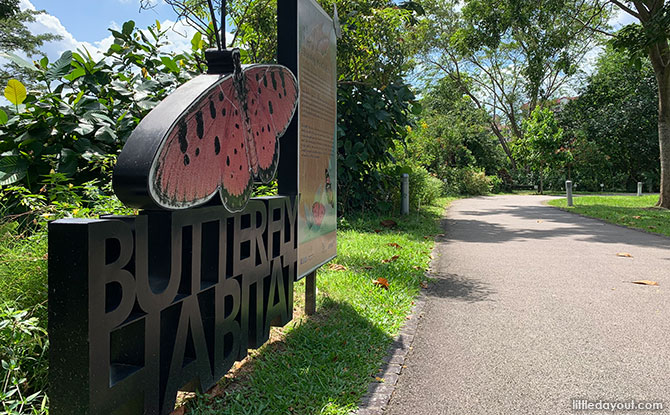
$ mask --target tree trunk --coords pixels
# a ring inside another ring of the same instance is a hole
[[[513,169],[516,169],[516,163],[507,144],[505,137],[503,136],[495,122],[495,120],[491,120],[491,129],[498,139],[500,144],[507,156],[510,162]]]
[[[540,177],[539,194],[543,195],[543,173],[541,172],[539,173]]]
[[[657,48],[652,47],[650,51],[650,56],[655,73],[658,87],[658,100],[659,104],[658,115],[658,128],[661,172],[660,173],[660,196],[657,205],[670,210],[670,68],[665,61],[668,57],[666,44]]]

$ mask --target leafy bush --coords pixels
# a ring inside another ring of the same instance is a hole
[[[14,62],[30,72],[40,90],[28,92],[18,80],[11,80],[5,94],[13,106],[0,111],[0,185],[21,184],[31,192],[42,186],[41,177],[53,170],[76,179],[76,185],[100,177],[100,161],[109,155],[117,154],[138,122],[169,93],[201,70],[200,55],[202,40],[197,35],[193,41],[193,53],[170,55],[161,51],[167,30],[162,30],[158,24],[145,31],[136,30],[134,22],[130,21],[123,24],[122,32],[111,30],[115,40],[106,53],[106,58],[96,61],[86,52],[64,52],[56,62],[50,63],[47,57],[33,64],[12,56]]]
[[[414,169],[410,174],[410,207],[414,209],[418,209],[423,205],[430,205],[443,195],[443,185],[441,181],[432,175],[423,167],[419,167]]]
[[[500,193],[504,191],[506,186],[505,185],[504,180],[497,176],[498,175],[489,176],[489,177],[491,188],[491,192],[494,193]]]
[[[408,116],[412,109],[419,110],[411,105],[414,95],[406,84],[390,84],[382,90],[360,84],[340,84],[338,90],[338,209],[341,213],[374,209],[380,207],[380,203],[387,199],[388,178],[379,167],[393,160],[389,151],[398,143],[402,143],[407,135],[406,127],[410,122]]]
[[[44,389],[46,384],[48,365],[48,342],[46,330],[40,326],[40,321],[28,310],[17,310],[4,304],[0,304],[0,398],[0,402],[3,414],[16,415],[29,413],[38,414],[48,414],[47,399]]]
[[[393,210],[395,213],[400,211],[402,200],[401,190],[402,176],[405,173],[409,175],[410,209],[417,210],[422,206],[430,205],[444,194],[443,183],[424,168],[420,166],[409,167],[396,165],[383,167],[381,172],[387,185],[383,193],[387,195],[383,200],[381,210]]]
[[[491,179],[485,175],[484,171],[471,168],[465,168],[461,170],[460,179],[460,189],[461,194],[470,195],[484,195],[492,191],[492,186]]]

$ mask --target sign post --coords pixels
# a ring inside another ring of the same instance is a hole
[[[278,61],[296,73],[301,94],[297,117],[289,127],[287,134],[295,152],[296,158],[283,158],[280,162],[279,192],[283,195],[299,195],[298,224],[298,278],[306,277],[306,314],[314,313],[316,297],[316,270],[337,255],[336,231],[337,227],[337,66],[336,53],[337,49],[335,27],[331,18],[314,0],[278,0]]]

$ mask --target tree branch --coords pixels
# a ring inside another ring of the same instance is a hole
[[[640,14],[636,12],[621,2],[617,0],[607,0],[611,3],[614,4],[627,13],[639,19],[640,19]]]

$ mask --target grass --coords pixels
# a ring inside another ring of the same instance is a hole
[[[47,295],[47,235],[45,231],[33,233],[30,237],[26,234],[17,232],[17,222],[0,222],[0,304],[21,309],[32,309],[39,304],[46,305]],[[40,307],[44,312],[47,307]],[[41,319],[47,315],[40,315]]]
[[[587,196],[574,198],[574,207],[567,207],[567,199],[558,199],[547,202],[549,205],[587,216],[601,219],[608,222],[659,234],[670,236],[670,210],[654,207],[658,200],[658,195],[639,196]]]
[[[442,199],[434,206],[427,207],[406,217],[380,217],[376,215],[365,215],[341,221],[338,233],[338,256],[333,262],[347,268],[339,271],[323,267],[317,278],[317,314],[308,318],[300,314],[304,283],[296,284],[296,318],[288,325],[275,331],[270,342],[254,353],[215,387],[216,397],[202,395],[187,402],[187,413],[201,415],[228,414],[346,414],[354,410],[371,381],[384,381],[375,377],[394,337],[403,325],[425,278],[424,273],[428,265],[435,235],[441,232],[438,224],[445,206],[454,199]],[[379,220],[392,219],[399,225],[392,229],[382,227]],[[375,285],[372,281],[381,278],[388,279],[389,289]]]

